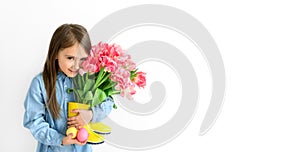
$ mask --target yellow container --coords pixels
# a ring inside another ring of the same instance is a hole
[[[97,133],[101,132],[105,134],[106,134],[110,133],[111,129],[109,126],[107,126],[100,122],[96,123],[90,123],[82,127],[86,128],[89,134],[88,141],[88,143],[93,144],[98,144],[103,143],[105,138],[101,135]],[[72,112],[72,110],[77,109],[87,110],[90,109],[90,105],[86,104],[84,104],[76,102],[68,102],[68,117],[72,117],[77,115],[77,114]],[[92,129],[91,127],[92,125]]]
[[[108,126],[101,122],[98,122],[94,123],[90,123],[88,124],[91,130],[92,129],[95,133],[102,134],[110,134],[111,132],[111,127]]]
[[[90,109],[90,105],[86,104],[84,104],[76,102],[68,102],[68,117],[72,117],[77,115],[77,114],[72,112],[72,110],[77,109],[87,110]]]

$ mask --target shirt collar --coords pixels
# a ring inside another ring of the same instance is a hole
[[[64,74],[64,73],[59,71],[57,74],[57,80],[63,80],[68,77]]]

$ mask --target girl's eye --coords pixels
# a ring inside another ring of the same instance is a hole
[[[81,61],[84,61],[88,58],[81,58]]]
[[[74,60],[74,57],[67,57],[68,60]]]

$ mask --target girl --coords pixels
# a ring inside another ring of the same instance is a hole
[[[79,128],[91,121],[92,122],[99,122],[109,114],[113,106],[113,102],[111,98],[107,98],[101,105],[94,107],[90,110],[76,110],[72,112],[78,112],[78,116],[67,119],[67,103],[70,101],[74,101],[74,96],[67,93],[67,89],[72,87],[72,83],[71,78],[77,75],[81,63],[88,56],[91,45],[90,39],[86,29],[80,25],[74,24],[64,24],[57,28],[52,37],[49,48],[43,72],[34,77],[32,81],[24,103],[25,109],[24,120],[23,125],[30,130],[35,139],[38,141],[37,152],[68,151],[76,151],[77,152],[82,151],[87,152],[92,151],[91,146],[85,143],[81,143],[75,139],[72,139],[72,135],[65,135],[68,125]]]

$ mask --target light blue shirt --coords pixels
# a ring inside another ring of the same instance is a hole
[[[67,89],[72,87],[72,80],[63,73],[59,71],[57,75],[56,88],[56,94],[57,100],[60,106],[60,116],[58,119],[54,120],[49,109],[47,109],[46,104],[47,94],[45,88],[42,73],[33,78],[24,103],[25,108],[24,119],[23,125],[30,130],[35,139],[38,141],[37,152],[88,152],[92,151],[91,145],[87,144],[83,146],[75,145],[76,144],[71,145],[61,146],[62,140],[66,135],[67,125],[67,103],[70,101],[74,101],[74,95],[67,93]],[[105,118],[109,114],[112,109],[114,103],[111,98],[107,98],[106,101],[91,109],[93,111],[93,115],[92,122],[98,122]]]

